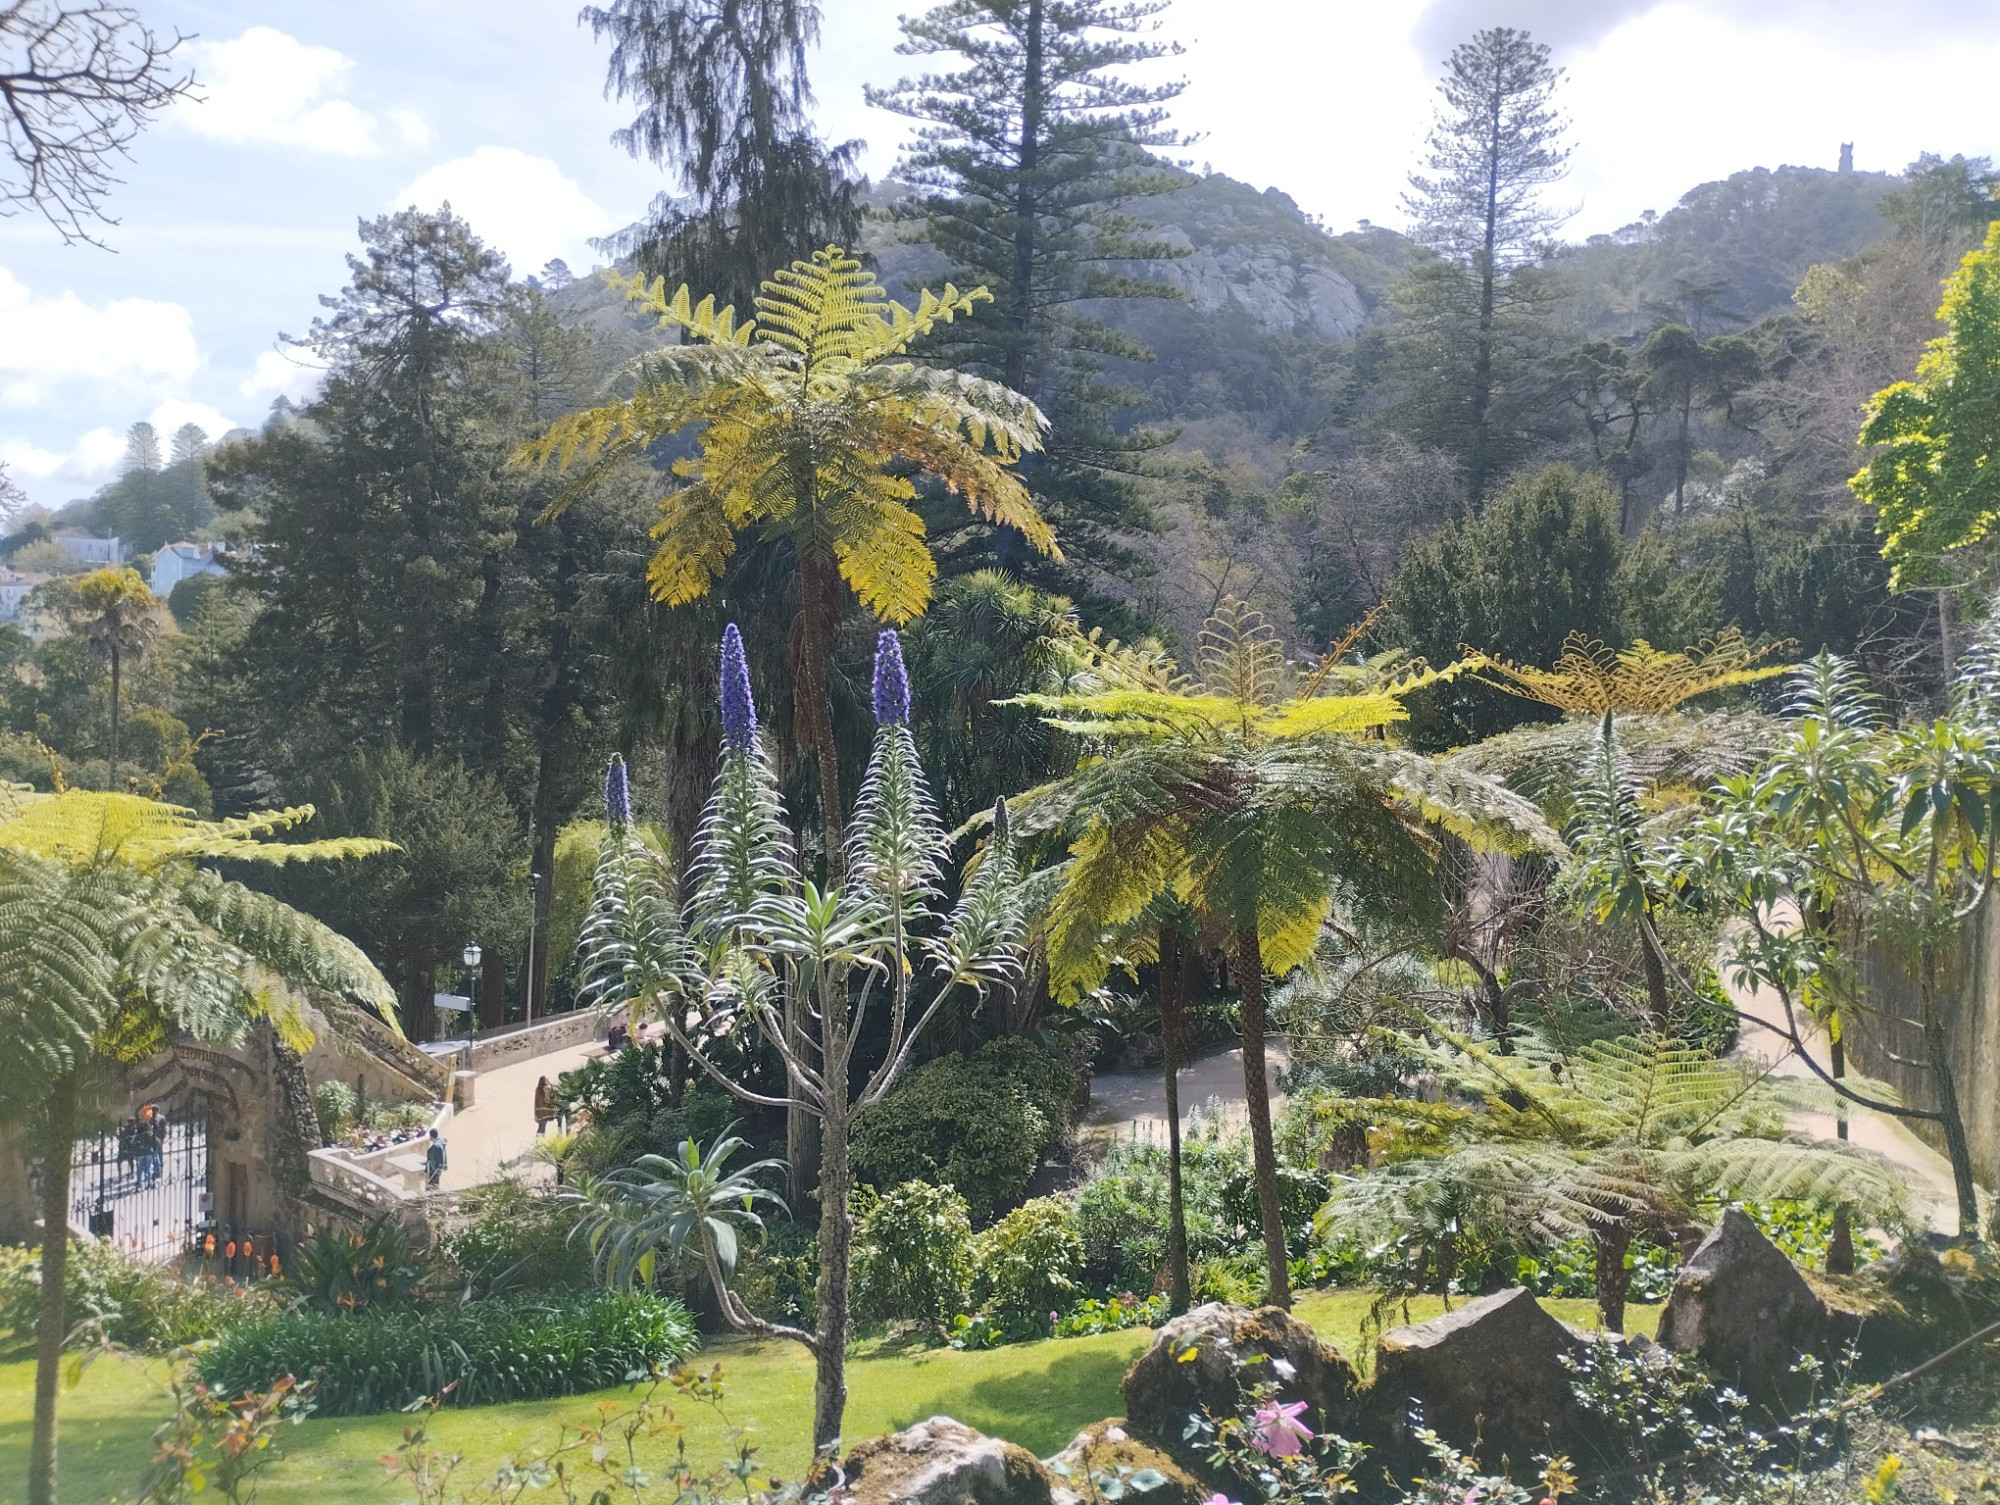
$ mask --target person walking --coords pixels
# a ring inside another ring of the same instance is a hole
[[[544,1134],[551,1119],[556,1116],[554,1089],[548,1078],[543,1075],[538,1081],[534,1090],[533,1113],[538,1138]]]
[[[435,1190],[439,1187],[442,1174],[446,1168],[446,1143],[440,1136],[437,1129],[433,1127],[428,1132],[428,1142],[425,1154],[425,1184],[427,1190]]]

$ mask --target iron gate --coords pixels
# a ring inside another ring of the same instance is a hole
[[[73,1161],[71,1217],[74,1225],[111,1242],[129,1256],[163,1264],[195,1250],[199,1230],[214,1227],[210,1174],[210,1110],[205,1097],[189,1096],[146,1105],[110,1130],[77,1142]]]

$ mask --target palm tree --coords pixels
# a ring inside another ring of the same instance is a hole
[[[1511,1056],[1426,1021],[1439,1045],[1405,1037],[1402,1046],[1426,1059],[1448,1091],[1440,1103],[1398,1098],[1345,1101],[1333,1110],[1395,1131],[1371,1137],[1386,1146],[1386,1164],[1338,1186],[1321,1214],[1323,1224],[1362,1234],[1457,1226],[1541,1245],[1586,1237],[1594,1244],[1599,1314],[1605,1330],[1622,1333],[1629,1278],[1624,1257],[1638,1233],[1682,1236],[1715,1203],[1742,1200],[1797,1200],[1854,1210],[1892,1227],[1904,1217],[1904,1190],[1893,1166],[1849,1145],[1788,1138],[1785,1111],[1827,1095],[1743,1062],[1726,1061],[1656,1034],[1598,1040],[1566,1053],[1529,1034]]]
[[[265,1020],[294,1048],[311,1038],[283,986],[300,983],[394,1017],[395,994],[357,946],[278,900],[223,879],[202,863],[224,861],[275,863],[365,855],[388,844],[355,839],[300,844],[269,839],[311,818],[309,806],[210,823],[172,805],[127,794],[66,790],[50,795],[0,791],[0,1026],[10,1046],[0,1063],[0,1103],[35,1106],[43,1147],[41,1288],[36,1338],[37,1373],[29,1497],[33,1505],[56,1505],[56,1399],[64,1332],[71,1165],[81,1099],[93,1068],[107,1061],[138,1060],[162,1047],[169,1029],[231,1043]]]
[[[654,351],[632,364],[630,396],[559,420],[519,454],[523,462],[583,467],[549,509],[557,513],[621,462],[696,428],[695,454],[674,463],[682,485],[664,497],[647,578],[655,598],[674,606],[702,598],[721,576],[743,531],[787,542],[796,562],[801,600],[792,653],[799,717],[816,760],[830,879],[841,863],[841,798],[828,671],[840,611],[839,580],[879,619],[902,623],[926,610],[936,568],[914,500],[916,475],[939,482],[990,524],[1015,528],[1042,553],[1059,558],[1054,536],[1010,466],[1039,446],[1046,420],[1030,400],[994,382],[913,363],[904,357],[918,339],[991,299],[986,290],[925,292],[914,311],[892,301],[852,255],[830,246],[764,282],[752,319],[738,325],[733,307],[716,311],[712,297],[693,307],[686,286],[670,298],[662,281],[628,286],[632,300],[688,341]]]
[[[109,788],[117,788],[122,667],[141,658],[162,632],[161,604],[138,574],[128,567],[98,569],[79,580],[63,602],[62,616],[90,642],[93,653],[109,662],[111,677],[109,724]]]
[[[1205,627],[1193,677],[1160,657],[1107,648],[1096,655],[1100,686],[1081,693],[1019,697],[1093,750],[1076,772],[1021,799],[1021,830],[1061,831],[1071,852],[1046,924],[1050,979],[1061,994],[1085,994],[1101,984],[1115,954],[1146,961],[1147,937],[1134,933],[1158,901],[1176,895],[1193,911],[1202,930],[1221,938],[1240,989],[1244,1074],[1271,1301],[1288,1305],[1289,1287],[1265,1062],[1265,977],[1289,973],[1305,961],[1337,906],[1345,923],[1416,918],[1442,908],[1438,868],[1448,834],[1488,848],[1561,850],[1561,843],[1531,803],[1486,779],[1462,775],[1386,740],[1386,730],[1406,718],[1405,697],[1468,666],[1411,674],[1386,684],[1367,670],[1346,670],[1335,650],[1308,674],[1294,673],[1269,625],[1243,605],[1229,601]]]

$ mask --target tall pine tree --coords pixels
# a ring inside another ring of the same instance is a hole
[[[1103,358],[1149,359],[1150,351],[1081,307],[1087,300],[1174,296],[1169,285],[1134,274],[1133,266],[1180,254],[1149,234],[1150,225],[1124,211],[1132,201],[1172,191],[1185,177],[1148,150],[1177,143],[1165,107],[1184,88],[1181,81],[1135,82],[1130,68],[1181,51],[1156,37],[1165,0],[950,0],[903,22],[903,55],[956,59],[958,71],[928,73],[868,91],[869,103],[921,122],[896,174],[917,191],[903,212],[950,261],[955,282],[987,286],[995,299],[977,318],[955,322],[931,348],[938,357],[984,374],[1034,398],[1052,420],[1047,450],[1025,470],[1042,512],[1058,525],[1072,566],[1118,560],[1114,535],[1147,525],[1150,516],[1132,476],[1155,436],[1116,432],[1111,419],[1123,396],[1102,375]],[[989,553],[979,544],[957,550],[960,568],[992,562],[1018,567],[1028,562],[1028,551],[1003,532]]]
[[[1412,175],[1405,201],[1415,237],[1429,254],[1413,268],[1396,295],[1403,321],[1395,340],[1394,365],[1410,388],[1399,421],[1409,438],[1450,451],[1464,466],[1475,510],[1524,447],[1526,385],[1546,333],[1541,323],[1555,299],[1551,275],[1540,264],[1543,245],[1564,216],[1544,206],[1540,191],[1565,175],[1568,152],[1554,98],[1562,73],[1527,32],[1501,27],[1481,31],[1449,55],[1422,171]]]
[[[646,220],[605,243],[615,254],[634,256],[643,275],[714,290],[721,301],[747,308],[763,277],[829,243],[853,244],[860,224],[852,173],[859,143],[825,144],[812,129],[806,112],[811,100],[805,52],[818,38],[820,15],[814,0],[613,0],[583,8],[580,18],[599,40],[610,39],[606,92],[637,106],[633,120],[614,134],[614,144],[675,174],[677,191],[657,196]]]

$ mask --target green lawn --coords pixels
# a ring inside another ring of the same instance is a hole
[[[1086,1424],[1121,1411],[1118,1383],[1151,1334],[1137,1330],[1091,1338],[1045,1341],[978,1353],[926,1350],[863,1353],[851,1363],[847,1435],[858,1440],[941,1412],[1047,1456]],[[62,1400],[62,1500],[83,1505],[131,1497],[151,1451],[149,1437],[168,1409],[158,1364],[102,1358]],[[405,1417],[380,1416],[309,1421],[282,1434],[283,1459],[271,1468],[259,1499],[270,1505],[391,1505],[379,1458],[399,1441]],[[794,1478],[806,1459],[813,1369],[803,1351],[788,1343],[723,1340],[706,1349],[701,1362],[722,1365],[730,1423],[751,1428],[766,1443],[760,1458],[775,1471]],[[464,1451],[472,1472],[526,1444],[547,1442],[562,1419],[588,1416],[612,1391],[593,1396],[441,1412],[435,1433],[440,1446]],[[17,1505],[23,1496],[32,1401],[32,1364],[0,1362],[0,1505]],[[1306,1293],[1297,1303],[1298,1314],[1344,1352],[1353,1353],[1373,1297],[1363,1292]],[[724,1423],[702,1407],[682,1415],[695,1455],[720,1458]],[[1567,1320],[1593,1326],[1594,1308],[1586,1301],[1553,1301],[1545,1304]],[[1633,1307],[1629,1319],[1634,1330],[1651,1332],[1657,1309]],[[1413,1321],[1437,1314],[1436,1298],[1411,1303]]]

